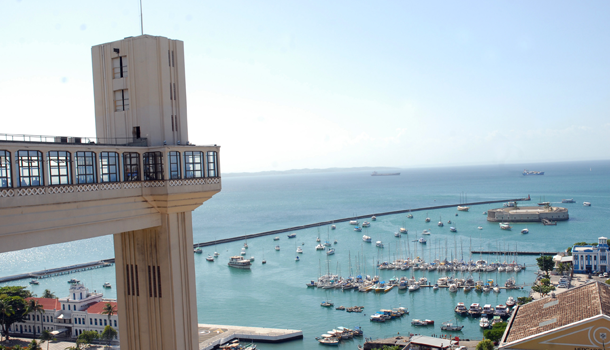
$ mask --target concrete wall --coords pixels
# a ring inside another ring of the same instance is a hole
[[[548,219],[552,221],[564,221],[569,219],[569,214],[566,208],[555,207],[551,210],[545,210],[544,208],[530,207],[517,208],[519,209],[511,208],[502,208],[489,210],[487,220],[491,222],[539,222],[543,219]]]

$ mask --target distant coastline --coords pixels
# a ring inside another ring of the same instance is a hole
[[[227,173],[222,174],[223,177],[232,177],[255,176],[282,175],[303,174],[323,173],[344,172],[375,171],[395,171],[401,169],[394,167],[355,167],[351,168],[337,168],[315,169],[296,169],[281,171],[273,171],[251,172]]]

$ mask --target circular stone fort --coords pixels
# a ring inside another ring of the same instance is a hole
[[[564,221],[569,219],[568,208],[547,206],[541,207],[535,207],[531,206],[529,207],[507,207],[496,209],[492,209],[488,211],[487,221],[494,222],[540,222],[544,219],[552,221]]]

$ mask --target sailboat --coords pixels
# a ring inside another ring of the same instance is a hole
[[[263,257],[262,264],[266,264],[266,261],[264,257],[264,248],[263,251]]]
[[[426,223],[430,222],[432,220],[428,217],[428,213],[427,212],[427,216],[425,220]]]

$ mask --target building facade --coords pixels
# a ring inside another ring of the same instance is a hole
[[[119,340],[118,313],[116,300],[104,299],[102,293],[91,293],[83,284],[75,283],[70,286],[68,297],[56,299],[48,298],[29,298],[37,301],[45,309],[40,313],[32,313],[27,316],[25,321],[13,324],[9,330],[12,335],[22,335],[31,336],[35,334],[39,335],[45,329],[58,337],[75,338],[85,331],[95,331],[100,335],[108,324],[118,332],[115,340]],[[114,314],[110,316],[103,314],[104,308],[109,302],[115,310]]]
[[[559,207],[552,207],[548,206],[542,207],[533,207],[508,207],[488,210],[488,214],[487,221],[494,222],[539,222],[545,219],[552,221],[562,221],[569,220],[569,213],[567,208]]]
[[[572,246],[573,267],[575,273],[585,273],[606,272],[610,271],[610,267],[608,263],[610,256],[608,241],[607,237],[599,237],[597,246],[588,245],[584,246]]]

